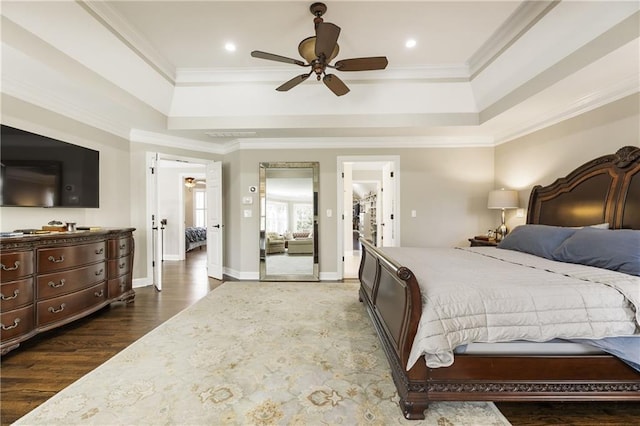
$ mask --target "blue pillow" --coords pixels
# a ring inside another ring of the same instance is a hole
[[[498,248],[513,250],[531,254],[549,259],[553,259],[553,252],[568,238],[575,233],[579,229],[546,225],[538,225],[528,224],[516,227],[498,244]]]
[[[553,254],[555,260],[598,267],[625,273],[632,275],[640,276],[640,230],[606,230],[591,228],[584,228],[578,230],[555,250]]]

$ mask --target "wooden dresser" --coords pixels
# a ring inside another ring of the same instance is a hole
[[[135,296],[132,286],[132,272],[134,253],[133,228],[107,228],[94,231],[81,231],[19,236],[0,239],[0,350],[2,355],[18,347],[20,343],[41,332],[64,325],[83,317],[115,301],[132,302]]]

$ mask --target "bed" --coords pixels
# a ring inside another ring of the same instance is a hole
[[[365,305],[389,362],[399,397],[400,408],[407,419],[422,419],[430,401],[524,401],[567,400],[574,401],[605,400],[640,401],[640,373],[627,362],[607,352],[595,351],[561,353],[551,350],[529,351],[540,344],[527,346],[531,334],[519,335],[521,329],[533,331],[534,341],[545,342],[555,331],[523,324],[507,324],[507,331],[477,331],[464,324],[465,317],[443,310],[450,315],[446,320],[431,318],[434,300],[457,293],[447,288],[451,270],[464,280],[465,270],[472,270],[472,277],[464,285],[475,285],[485,277],[494,296],[476,295],[474,300],[484,301],[478,309],[490,309],[492,299],[502,297],[511,302],[511,289],[499,284],[500,276],[520,273],[523,281],[541,279],[529,275],[546,274],[553,278],[542,280],[562,290],[579,292],[572,298],[595,299],[606,298],[616,319],[601,318],[601,322],[615,324],[612,330],[597,329],[604,324],[593,326],[598,335],[632,336],[620,339],[632,339],[640,333],[638,326],[640,289],[638,277],[625,271],[576,263],[571,256],[560,261],[555,258],[579,236],[597,234],[597,238],[625,235],[635,238],[640,227],[640,147],[626,146],[613,154],[594,159],[548,186],[535,186],[530,195],[526,222],[517,233],[515,228],[503,241],[507,247],[489,247],[430,249],[405,257],[414,250],[379,248],[362,239],[362,257],[359,271],[360,287],[359,298]],[[543,228],[555,235],[567,233],[555,246],[547,238],[539,240],[541,253],[522,252],[507,245],[522,242],[527,230],[537,232]],[[463,351],[475,338],[489,346],[524,344],[518,351],[473,354]],[[520,321],[530,317],[549,318],[547,325],[553,330],[558,312],[545,310],[529,315],[525,304],[521,315],[505,315]],[[583,328],[577,327],[570,332],[562,329],[560,337],[585,336]],[[536,295],[522,299],[542,297],[540,290],[523,284],[517,286]],[[432,352],[425,352],[425,342],[438,341]],[[430,330],[427,325],[439,322],[445,330]],[[478,289],[465,287],[456,294],[473,293]],[[573,248],[592,247],[578,239]],[[614,283],[599,283],[600,275],[609,277]],[[640,248],[632,245],[631,255],[640,253]],[[546,297],[553,304],[563,297]],[[594,224],[614,230],[588,228]],[[448,254],[455,255],[455,263],[447,259]],[[495,259],[504,254],[511,259]],[[582,342],[597,342],[586,337]],[[437,348],[440,343],[450,347]],[[554,343],[542,343],[547,348]]]
[[[188,252],[195,249],[199,247],[206,246],[207,242],[206,240],[207,236],[205,227],[185,227],[185,251]]]

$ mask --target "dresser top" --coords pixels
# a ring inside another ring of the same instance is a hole
[[[0,250],[15,249],[31,246],[59,244],[71,243],[72,244],[78,244],[84,241],[88,242],[99,239],[112,238],[116,237],[120,234],[129,234],[135,230],[135,228],[102,228],[94,230],[82,230],[66,232],[54,232],[34,234],[25,234],[17,236],[0,237]]]

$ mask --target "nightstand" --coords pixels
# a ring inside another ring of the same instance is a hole
[[[483,240],[472,238],[467,239],[470,243],[470,247],[485,246],[496,247],[498,243],[494,240]]]

